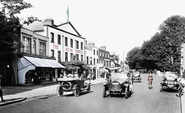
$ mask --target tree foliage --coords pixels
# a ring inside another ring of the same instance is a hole
[[[140,48],[138,47],[133,48],[131,51],[128,52],[126,60],[129,61],[128,64],[131,69],[135,69],[139,68],[139,56],[140,52],[139,54]]]
[[[153,36],[152,36],[150,40],[144,42],[140,50],[136,53],[139,53],[139,55],[133,54],[130,54],[130,52],[132,53],[133,50],[130,51],[127,56],[127,61],[128,61],[130,65],[129,66],[132,64],[136,65],[136,62],[140,64],[138,65],[142,67],[141,68],[150,70],[151,69],[157,69],[163,71],[175,71],[179,72],[180,66],[180,49],[181,43],[185,41],[185,17],[180,17],[182,16],[174,15],[176,16],[172,16],[166,19],[159,27],[160,32],[158,32]],[[138,59],[141,61],[139,62],[133,59]],[[138,57],[136,58],[132,59],[134,58],[132,57]]]
[[[19,39],[20,31],[21,26],[20,19],[16,16],[15,15],[20,13],[21,10],[32,7],[32,5],[23,1],[24,0],[1,0],[0,6],[1,4],[0,19],[0,48],[1,52],[6,51],[13,51],[18,48],[20,47],[21,43]]]

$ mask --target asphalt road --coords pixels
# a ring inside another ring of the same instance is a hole
[[[127,99],[123,98],[125,97],[117,96],[103,98],[103,85],[101,84],[93,85],[90,93],[82,93],[80,97],[75,97],[71,94],[60,98],[55,95],[49,95],[28,99],[20,103],[18,103],[10,105],[0,107],[0,113],[180,113],[180,98],[176,97],[176,92],[170,91],[168,91],[160,92],[160,86],[159,84],[161,80],[161,77],[154,77],[153,85],[153,89],[148,89],[147,81],[147,77],[146,75],[142,75],[142,82],[140,83],[134,83],[133,88],[134,94],[133,92],[132,96]]]

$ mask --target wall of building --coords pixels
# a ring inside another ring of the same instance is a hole
[[[44,26],[44,32],[46,33],[42,33],[45,35],[49,37],[49,43],[50,41],[49,48],[50,48],[49,52],[49,56],[52,56],[52,54],[51,50],[54,50],[54,56],[57,61],[59,60],[58,55],[58,51],[61,51],[61,62],[65,62],[67,57],[68,60],[66,61],[71,61],[71,54],[76,55],[80,56],[79,57],[79,61],[84,60],[85,56],[83,55],[85,54],[84,51],[84,40],[86,39],[79,36],[75,35],[65,31],[54,26]],[[57,36],[60,35],[61,37],[61,44],[58,44],[58,40]],[[54,35],[54,42],[51,42],[51,33],[55,34]],[[76,41],[78,41],[78,47],[80,48],[76,48]],[[67,46],[65,41],[66,40],[67,37]],[[73,44],[71,44],[71,40],[73,40]],[[82,49],[81,46],[81,42],[82,44]],[[66,54],[67,52],[67,56]]]
[[[27,54],[31,54],[39,55],[43,56],[49,56],[49,38],[45,36],[35,33],[32,31],[26,28],[22,27],[21,30],[21,39],[20,39],[23,45],[21,49],[21,53],[26,53],[26,48],[28,45],[29,42],[30,44],[30,53]],[[41,52],[42,48],[41,50],[42,46],[41,43],[44,43],[45,45],[45,55],[43,55],[43,52]],[[30,41],[30,42],[27,40],[25,40],[25,37],[31,40]],[[35,46],[34,44],[35,42]]]
[[[110,62],[110,52],[102,49],[99,49],[99,62],[103,64],[105,67],[109,67],[111,65]]]

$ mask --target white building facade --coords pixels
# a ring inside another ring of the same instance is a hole
[[[87,43],[87,39],[86,41],[85,46],[85,61],[88,66],[91,67],[92,71],[92,75],[93,77],[92,78],[94,79],[99,78],[99,71],[97,70],[99,70],[97,65],[99,64],[99,48],[95,47],[95,44],[93,43]]]
[[[67,62],[72,60],[74,54],[75,55],[76,55],[77,60],[84,61],[85,55],[84,57],[85,52],[84,47],[85,38],[81,37],[81,36],[70,22],[68,22],[58,25],[54,25],[54,23],[52,19],[46,19],[43,23],[43,30],[39,31],[38,32],[43,35],[47,37],[49,37],[49,56],[50,56],[54,57],[57,61],[62,62]]]

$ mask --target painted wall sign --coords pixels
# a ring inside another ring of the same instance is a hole
[[[58,49],[58,45],[53,44],[53,48],[56,49]]]
[[[76,53],[83,54],[83,51],[81,50],[76,50]]]
[[[66,47],[66,51],[69,52],[73,52],[73,48],[70,48]]]

